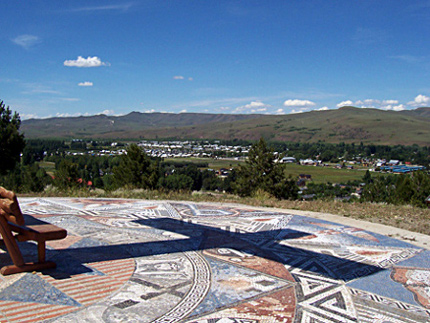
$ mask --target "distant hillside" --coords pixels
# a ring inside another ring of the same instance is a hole
[[[352,107],[344,107],[336,110],[315,111],[298,114],[280,115],[242,115],[186,113],[177,114],[161,113],[145,113],[133,112],[127,115],[115,117],[103,115],[87,117],[77,117],[23,120],[21,128],[27,138],[57,138],[68,139],[72,138],[129,139],[235,139],[258,140],[261,136],[269,140],[304,142],[314,142],[321,141],[333,143],[343,142],[347,143],[358,142],[389,145],[404,144],[430,145],[430,108],[423,108],[399,112],[374,109],[363,109]]]
[[[23,120],[21,128],[27,138],[106,138],[112,139],[119,138],[135,138],[135,136],[147,136],[154,131],[159,131],[159,129],[175,129],[194,125],[201,126],[210,123],[217,123],[234,122],[260,117],[256,115],[203,114],[197,113],[183,113],[179,114],[165,113],[148,113],[132,112],[123,116],[108,116],[104,115],[57,118]]]
[[[430,108],[426,107],[424,108],[418,108],[414,110],[407,110],[401,111],[398,113],[421,117],[430,118]]]

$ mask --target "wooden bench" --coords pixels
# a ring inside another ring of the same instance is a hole
[[[13,265],[5,266],[1,268],[0,273],[4,275],[8,275],[23,272],[39,271],[56,267],[55,263],[51,261],[46,261],[46,241],[64,239],[67,235],[67,230],[54,225],[46,223],[34,225],[25,225],[25,221],[20,209],[15,193],[0,187],[0,233],[3,237],[3,241],[12,260]],[[25,263],[23,257],[16,240],[21,241],[33,241],[37,242],[38,250],[38,262],[33,262]]]

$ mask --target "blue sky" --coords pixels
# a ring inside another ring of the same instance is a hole
[[[2,51],[0,58],[0,98],[24,119],[48,117],[104,114],[121,115],[133,111],[150,112],[260,113],[285,114],[322,109],[335,109],[343,105],[399,111],[430,105],[430,1],[375,0],[243,1],[202,0],[198,1],[147,1],[143,0],[117,1],[20,1],[4,0],[0,2],[0,40]]]

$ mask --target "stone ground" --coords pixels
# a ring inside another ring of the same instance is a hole
[[[68,236],[65,240],[48,242],[47,258],[57,263],[57,269],[38,273],[26,273],[0,277],[0,322],[203,322],[207,323],[298,322],[430,322],[430,237],[396,229],[325,214],[287,210],[268,209],[236,205],[144,200],[45,198],[20,198],[20,204],[24,213],[40,220],[55,224],[68,230]],[[34,243],[24,242],[19,244],[27,261],[34,260],[37,253]],[[9,256],[4,251],[0,256],[0,267],[11,263]]]

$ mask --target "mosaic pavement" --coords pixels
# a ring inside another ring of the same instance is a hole
[[[218,206],[203,204],[134,200],[35,198],[21,198],[20,203],[24,213],[67,229],[69,235],[65,240],[48,242],[47,258],[57,262],[57,269],[38,273],[23,273],[0,278],[0,322],[182,322],[215,323],[296,322],[430,322],[430,251],[384,236],[359,229],[299,215],[239,207]],[[27,261],[37,256],[36,245],[24,241],[19,245]],[[0,266],[12,263],[4,251],[0,256]]]

